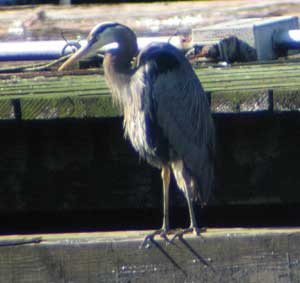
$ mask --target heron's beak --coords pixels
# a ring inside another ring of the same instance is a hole
[[[87,45],[82,47],[79,49],[69,58],[59,67],[58,71],[61,71],[65,69],[70,66],[79,61],[79,59],[85,56],[91,50],[92,44],[90,44],[88,43]]]

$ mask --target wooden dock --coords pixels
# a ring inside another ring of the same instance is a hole
[[[123,140],[120,119],[122,115],[114,106],[101,69],[77,70],[59,73],[54,70],[45,72],[0,73],[0,126],[2,134],[2,143],[7,149],[1,153],[0,168],[3,172],[2,189],[5,193],[1,207],[12,211],[15,204],[26,210],[31,207],[42,208],[38,200],[43,199],[41,191],[34,194],[34,200],[22,200],[27,197],[26,190],[40,186],[51,195],[51,187],[66,187],[60,194],[65,194],[67,207],[97,209],[108,208],[139,208],[144,199],[144,195],[154,191],[146,206],[150,208],[160,207],[160,188],[160,180],[149,166],[140,162],[128,143]],[[209,98],[218,134],[218,174],[223,188],[217,191],[217,203],[226,204],[235,204],[299,202],[297,186],[300,182],[297,170],[297,158],[300,154],[297,144],[299,140],[298,136],[300,105],[300,61],[296,58],[292,59],[246,64],[199,66],[195,70]],[[79,192],[89,191],[98,196],[99,187],[103,188],[102,194],[85,203],[79,201],[83,194],[74,201],[74,207],[69,202],[68,190]],[[110,185],[115,193],[123,196],[122,201],[116,200],[104,190]],[[48,197],[53,203],[46,208],[51,209],[60,203]],[[10,186],[16,187],[17,198],[11,193]],[[119,176],[118,180],[110,175],[115,169]],[[139,172],[129,180],[127,176],[132,172]],[[64,207],[64,197],[60,197],[61,206]],[[136,186],[140,187],[137,196],[134,192]],[[72,184],[81,188],[75,190]],[[36,168],[36,162],[42,165]],[[31,182],[33,173],[35,182]]]
[[[102,72],[98,70],[58,72],[4,74],[0,74],[0,119],[9,120],[19,119],[26,120],[43,120],[47,119],[116,117],[121,115],[112,105],[109,91],[106,85]],[[195,70],[207,93],[210,97],[212,110],[216,113],[237,113],[261,111],[300,111],[299,89],[300,83],[300,61],[295,61],[281,61],[265,64],[252,64],[229,67],[221,67],[199,68]]]
[[[188,235],[181,240],[177,240],[172,244],[167,244],[160,239],[153,241],[149,248],[140,248],[143,238],[149,231],[137,231],[65,234],[14,236],[0,236],[0,281],[8,283],[21,282],[41,283],[48,282],[62,283],[69,282],[83,283],[90,282],[104,283],[117,282],[217,282],[237,282],[241,283],[260,282],[274,282],[278,283],[299,282],[300,274],[300,232],[300,228],[272,229],[240,229],[210,229],[202,233],[200,237]]]
[[[162,224],[162,198],[161,179],[158,171],[139,159],[129,143],[123,137],[121,113],[113,105],[101,69],[75,70],[58,73],[54,68],[46,72],[3,72],[3,68],[12,67],[16,62],[1,62],[0,73],[0,224],[0,283],[104,283],[167,282],[251,283],[262,282],[289,283],[300,282],[300,176],[299,171],[300,149],[300,58],[246,64],[194,66],[209,98],[217,133],[217,187],[212,200],[204,210],[197,207],[200,227],[208,227],[199,238],[190,234],[170,245],[158,237],[148,248],[139,249],[145,235]],[[239,18],[289,14],[300,15],[300,6],[297,0],[257,0],[250,3],[246,1],[204,1],[107,5],[73,5],[69,7],[47,6],[1,7],[0,34],[1,41],[62,39],[62,32],[68,40],[86,36],[93,26],[100,22],[114,20],[130,26],[139,36],[185,34],[195,27],[206,26]],[[172,227],[186,227],[188,218],[187,206],[181,195],[171,181],[170,215]]]
[[[52,222],[59,222],[60,214],[66,212],[78,221],[84,221],[79,215],[84,211],[101,209],[101,214],[94,224],[103,231],[103,227],[115,229],[121,223],[129,224],[139,230],[139,224],[152,219],[160,219],[150,223],[150,227],[159,227],[161,219],[161,184],[158,172],[139,160],[122,136],[120,113],[111,103],[111,97],[101,70],[92,69],[63,72],[9,73],[0,75],[0,116],[1,144],[4,149],[0,154],[0,214],[9,227],[1,226],[0,233],[5,234],[16,227],[32,226],[45,227],[44,219],[39,222],[37,215],[47,212],[53,215]],[[300,228],[227,228],[210,228],[199,237],[188,235],[171,246],[160,239],[152,243],[150,249],[138,249],[147,231],[101,232],[68,234],[38,234],[28,235],[28,231],[17,229],[25,235],[0,236],[0,282],[14,283],[31,282],[212,282],[300,282]],[[210,100],[217,130],[219,147],[218,164],[218,186],[213,207],[242,204],[250,205],[249,211],[257,209],[252,204],[299,204],[299,188],[300,182],[298,169],[300,137],[298,133],[300,117],[300,65],[298,60],[281,61],[263,64],[199,67],[196,71]],[[176,211],[185,207],[182,198],[173,195],[171,211]],[[183,223],[178,213],[172,216],[173,224]],[[156,212],[148,216],[141,212],[146,206]],[[9,221],[11,214],[16,214],[16,223]],[[25,213],[30,213],[36,217],[21,218]],[[205,213],[201,224],[209,224]],[[110,215],[111,209],[116,209],[115,219]],[[261,215],[251,212],[259,218],[268,213],[263,210]],[[222,218],[225,212],[215,222],[225,224]],[[206,212],[209,216],[212,208],[208,207]],[[135,220],[143,215],[145,219]],[[125,214],[133,216],[125,219]]]

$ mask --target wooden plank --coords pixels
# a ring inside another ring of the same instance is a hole
[[[31,282],[74,282],[78,283],[85,282],[243,282],[298,282],[300,275],[300,263],[299,259],[300,229],[296,228],[276,229],[209,229],[197,237],[190,235],[186,235],[183,240],[176,240],[174,244],[167,244],[158,238],[148,249],[139,249],[144,236],[150,231],[133,231],[98,233],[65,234],[18,236],[0,237],[0,281],[8,283]]]
[[[22,120],[33,120],[38,119],[47,120],[51,119],[76,118],[89,118],[96,117],[100,118],[103,117],[107,118],[120,116],[119,111],[112,105],[111,96],[109,95],[102,95],[101,97],[97,96],[90,96],[82,97],[80,96],[72,98],[68,96],[59,97],[57,99],[45,97],[25,98],[20,100]]]
[[[225,91],[215,91],[211,93],[211,107],[215,113],[236,113],[247,112],[264,111],[268,111],[270,108],[270,104],[269,95],[270,91],[267,89],[257,89],[256,91],[250,90],[233,90],[229,93]],[[230,96],[230,99],[227,98]]]
[[[285,90],[278,88],[280,89],[275,89],[273,93],[274,106],[274,110],[277,111],[300,111],[300,88],[296,89],[292,90],[294,89]]]
[[[71,118],[102,117],[114,117],[122,115],[110,102],[109,93],[103,75],[103,71],[94,70],[86,71],[70,71],[62,74],[53,72],[27,74],[5,75],[0,75],[0,109],[2,109],[0,119],[18,119],[29,120]],[[276,62],[272,64],[238,66],[227,68],[202,68],[195,70],[208,94],[210,94],[212,111],[218,113],[235,113],[273,110],[277,111],[296,111],[300,109],[299,95],[300,83],[299,79],[300,69],[298,62],[293,62],[282,64]],[[274,100],[269,94],[274,92]],[[15,101],[20,109],[16,109]],[[284,73],[284,80],[281,79]]]

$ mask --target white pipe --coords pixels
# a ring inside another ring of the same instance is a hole
[[[64,40],[60,40],[56,41],[52,40],[53,41],[42,41],[8,42],[4,42],[0,43],[0,61],[14,61],[37,60],[49,60],[56,59],[62,56],[73,52],[75,47],[69,46]],[[144,47],[148,44],[152,42],[169,42],[179,48],[182,48],[181,40],[179,36],[175,36],[170,39],[170,37],[142,37],[138,38],[138,45],[140,49]],[[85,40],[84,40],[77,43],[81,46],[87,45]],[[113,47],[110,45],[103,48],[104,50]]]

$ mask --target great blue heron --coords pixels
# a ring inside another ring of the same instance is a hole
[[[124,114],[124,124],[125,136],[129,138],[134,148],[142,158],[152,165],[160,169],[163,183],[163,223],[162,228],[148,235],[147,239],[151,239],[158,234],[165,237],[170,229],[168,212],[170,175],[172,170],[178,186],[187,200],[190,218],[190,227],[181,231],[180,234],[188,232],[199,233],[193,206],[194,200],[199,200],[203,206],[207,201],[214,183],[214,126],[207,98],[200,83],[193,69],[183,53],[169,43],[152,43],[139,52],[135,33],[127,27],[121,24],[113,22],[107,22],[96,25],[89,34],[87,40],[87,45],[81,48],[66,61],[58,70],[62,70],[75,62],[84,55],[93,52],[110,43],[117,43],[118,47],[105,52],[103,64],[106,81],[111,89],[113,101],[120,107]]]

